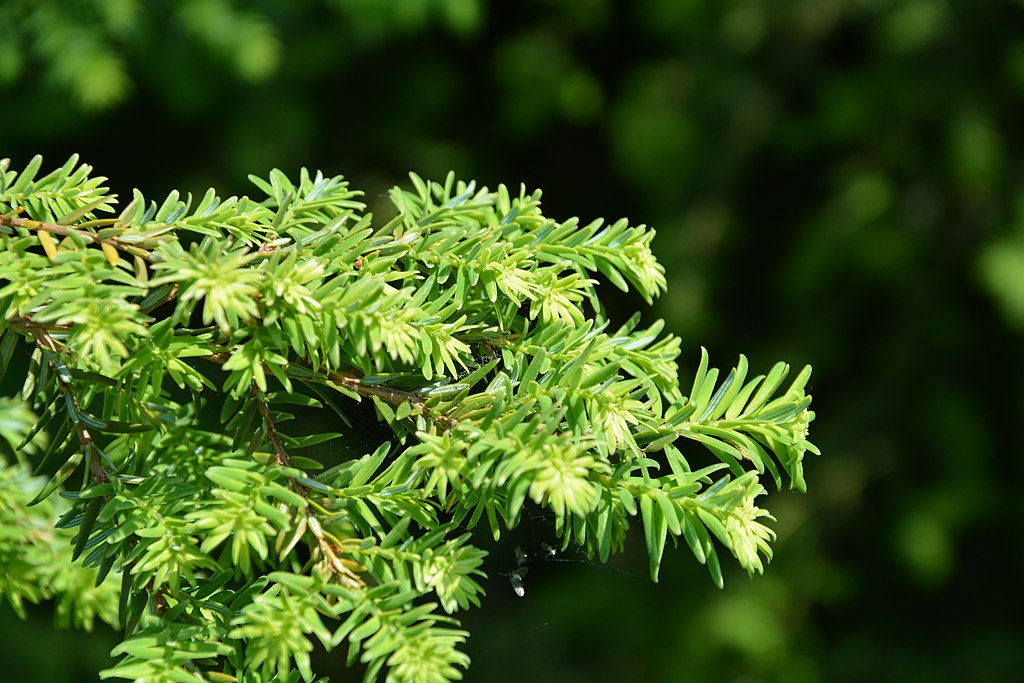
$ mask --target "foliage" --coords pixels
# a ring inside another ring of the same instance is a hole
[[[178,54],[172,59],[211,64],[234,78],[251,83],[264,81],[278,71],[284,28],[309,8],[256,2],[254,7],[240,7],[230,0],[189,0],[173,3],[140,3],[135,0],[105,0],[101,2],[10,0],[0,7],[0,23],[8,27],[21,27],[0,45],[0,87],[22,82],[35,89],[41,82],[30,75],[41,65],[45,80],[83,110],[95,112],[120,104],[130,95],[140,60],[143,69],[154,67],[144,59],[155,41],[170,41]],[[419,28],[435,18],[455,33],[473,32],[480,20],[481,9],[476,0],[405,0],[381,4],[359,0],[335,0],[319,3],[340,21],[358,20],[358,28],[370,39],[375,35]]]
[[[0,588],[14,607],[56,595],[86,628],[95,616],[125,628],[105,677],[141,680],[311,680],[311,650],[348,644],[348,663],[363,662],[368,680],[431,681],[457,680],[469,663],[456,613],[480,604],[485,553],[471,543],[478,523],[496,538],[519,523],[527,504],[549,509],[564,549],[574,545],[603,562],[621,549],[634,518],[642,525],[655,582],[667,542],[681,539],[721,587],[720,547],[752,575],[771,557],[771,514],[757,506],[762,477],[802,490],[809,421],[808,368],[787,384],[785,363],[750,379],[745,358],[724,375],[703,354],[686,394],[678,381],[679,340],[636,316],[613,328],[597,293],[598,277],[650,300],[665,289],[664,271],[649,250],[654,231],[626,223],[556,221],[542,215],[539,192],[490,190],[448,176],[441,184],[411,176],[411,188],[391,190],[396,217],[379,225],[344,179],[302,170],[296,182],[275,169],[267,178],[251,177],[261,198],[171,195],[157,204],[137,192],[119,213],[104,181],[75,158],[45,176],[38,156],[20,171],[0,163],[0,307],[4,313],[0,368],[23,375],[22,404],[8,398],[1,431],[17,454],[2,470],[11,532],[1,538],[6,567],[46,565],[31,572],[8,572]],[[332,414],[334,430],[310,429],[313,415]],[[41,486],[25,474],[29,466],[48,477]]]
[[[1011,324],[1018,329],[1024,325],[1024,281],[1020,276],[1024,269],[1024,215],[1024,206],[1018,205],[1015,209],[1014,220],[1016,224],[1010,232],[991,243],[982,251],[978,262],[980,278],[1001,306],[1005,315]]]
[[[0,13],[6,26],[24,26],[28,31],[14,33],[0,50],[0,82],[11,83],[19,79],[36,63],[41,63],[49,80],[70,94],[77,105],[87,110],[103,109],[122,101],[131,90],[131,78],[125,53],[141,49],[153,23],[166,20],[154,6],[147,7],[131,0],[83,3],[64,0],[38,3],[15,0],[4,4]],[[225,0],[209,2],[179,2],[170,13],[169,24],[227,64],[240,77],[258,81],[273,71],[278,61],[279,43],[265,18],[235,9]]]

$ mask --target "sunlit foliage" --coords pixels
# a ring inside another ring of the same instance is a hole
[[[75,622],[88,629],[96,617],[125,629],[104,677],[151,681],[314,679],[310,651],[348,644],[348,663],[363,662],[368,680],[442,681],[459,679],[469,663],[457,612],[480,604],[486,553],[472,545],[479,524],[495,537],[518,524],[528,500],[551,511],[556,536],[602,562],[622,549],[629,527],[639,520],[656,581],[666,543],[681,540],[722,586],[718,549],[726,549],[750,574],[760,573],[771,556],[771,515],[754,501],[766,492],[761,479],[802,490],[811,398],[804,393],[809,368],[788,381],[785,363],[750,379],[745,358],[726,374],[712,368],[703,350],[691,384],[678,379],[679,340],[635,316],[612,327],[598,295],[598,278],[650,301],[666,288],[664,272],[649,250],[654,231],[627,223],[556,221],[542,215],[539,192],[482,189],[450,176],[438,184],[411,174],[411,187],[391,190],[395,218],[378,223],[344,179],[301,170],[297,182],[278,171],[253,179],[257,198],[171,195],[157,204],[136,191],[124,209],[77,157],[44,176],[38,156],[19,171],[0,161],[0,369],[23,380],[20,398],[5,398],[1,431],[13,454],[0,471],[3,562],[0,593],[20,612],[24,602],[55,597]],[[372,406],[378,430],[359,425],[364,403]]]

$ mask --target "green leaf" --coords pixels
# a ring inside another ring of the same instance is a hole
[[[84,424],[88,427],[99,432],[116,433],[136,433],[149,431],[153,429],[152,425],[137,423],[130,423],[114,420],[105,420],[94,417],[80,410],[77,414],[78,421]]]
[[[0,341],[0,381],[4,378],[15,350],[19,341],[19,335],[12,331],[4,330],[0,332],[2,336],[2,341]]]
[[[287,446],[289,450],[298,450],[344,437],[344,434],[335,432],[328,432],[326,433],[309,435],[298,437],[292,437],[284,435],[280,435],[283,443]]]
[[[66,481],[77,468],[84,458],[84,450],[78,450],[73,452],[56,473],[51,477],[40,491],[28,504],[30,506],[35,505],[46,499],[50,495]]]
[[[667,538],[668,529],[662,508],[655,505],[650,495],[642,495],[640,499],[640,508],[645,537],[646,546],[650,560],[650,573],[653,581],[657,582],[661,563]]]
[[[100,510],[104,503],[102,499],[98,497],[91,499],[87,505],[81,522],[78,527],[78,533],[75,539],[75,543],[72,554],[72,561],[77,560],[86,546],[86,544],[93,530]]]

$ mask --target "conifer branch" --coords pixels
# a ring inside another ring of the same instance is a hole
[[[527,501],[549,510],[560,542],[604,561],[623,549],[631,527],[644,533],[652,579],[657,580],[668,540],[682,540],[719,586],[724,582],[718,551],[725,550],[750,574],[763,572],[773,550],[772,514],[757,505],[768,481],[802,490],[810,424],[809,368],[787,382],[788,364],[748,380],[745,357],[726,373],[712,367],[705,352],[686,390],[679,378],[680,342],[659,321],[643,328],[639,313],[615,331],[609,328],[596,287],[596,273],[649,301],[666,289],[664,270],[650,249],[654,231],[620,222],[555,221],[541,213],[539,192],[491,190],[448,177],[439,183],[411,176],[411,187],[392,190],[395,219],[379,224],[344,179],[301,170],[296,180],[277,170],[253,180],[261,198],[170,195],[158,205],[137,192],[116,219],[92,220],[93,211],[111,211],[115,199],[76,157],[44,177],[38,156],[19,172],[0,160],[0,374],[14,373],[24,386],[22,400],[1,397],[2,406],[27,432],[19,447],[54,473],[40,491],[5,473],[28,462],[0,463],[0,495],[46,507],[70,546],[58,585],[99,585],[103,619],[126,630],[105,677],[170,679],[182,673],[272,680],[296,668],[310,681],[312,638],[329,651],[347,642],[350,654],[397,683],[458,680],[468,663],[456,613],[481,604],[486,553],[473,543],[483,526],[495,538],[520,522]],[[0,554],[13,558],[32,549],[0,535]],[[354,401],[371,402],[377,421],[365,430]],[[26,339],[34,344],[31,364],[11,362]],[[302,409],[302,427],[291,433],[289,403]],[[91,610],[97,602],[80,590],[69,598]],[[326,408],[340,414],[318,423],[309,416]],[[118,252],[136,255],[134,272],[118,259]],[[81,486],[68,477],[89,459]],[[211,427],[210,405],[220,405],[220,423]],[[21,207],[46,221],[20,218]],[[63,581],[85,571],[88,581]]]

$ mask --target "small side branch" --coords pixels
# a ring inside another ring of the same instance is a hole
[[[290,460],[286,450],[278,434],[267,403],[259,394],[259,390],[254,384],[252,387],[252,393],[263,422],[266,428],[268,436],[274,451],[274,459],[277,464],[284,467],[290,467]]]
[[[63,323],[59,324],[55,323],[38,323],[32,320],[30,314],[24,317],[16,316],[12,317],[8,324],[12,328],[25,330],[35,337],[36,331],[50,332],[48,331],[66,332],[74,329],[71,323]]]
[[[104,238],[95,233],[78,229],[68,226],[25,218],[20,218],[9,215],[0,215],[0,226],[18,227],[29,230],[46,232],[63,236],[74,235],[86,241],[101,245],[105,245],[142,258],[152,262],[150,251],[134,245],[126,243],[114,237]]]
[[[370,397],[375,396],[396,407],[404,402],[408,402],[412,408],[418,411],[432,421],[447,429],[456,427],[459,422],[445,415],[434,414],[430,409],[421,395],[411,392],[375,385],[368,385],[360,382],[359,378],[349,373],[332,371],[327,375],[331,381],[349,388],[363,396]]]
[[[86,425],[78,418],[77,413],[82,411],[80,405],[72,387],[65,377],[68,370],[57,367],[52,357],[49,362],[54,371],[61,393],[67,397],[76,414],[71,416],[75,426],[76,432],[84,453],[88,454],[88,461],[93,480],[98,483],[109,483],[109,477],[98,455],[94,440]],[[56,343],[44,328],[36,327],[30,330],[38,345],[55,356],[59,356],[60,350]]]
[[[357,371],[331,370],[317,377],[328,383],[343,387],[363,397],[379,397],[394,408],[407,401],[412,408],[418,411],[431,421],[447,429],[457,427],[458,421],[447,416],[433,413],[427,405],[423,396],[416,393],[377,385],[363,384]],[[291,364],[303,369],[301,374],[292,374],[292,378],[308,382],[312,379],[309,373],[313,370],[308,363],[299,362]],[[223,365],[232,355],[228,352],[224,351],[204,356],[204,359]],[[289,371],[286,365],[285,372]]]
[[[293,490],[305,498],[309,503],[303,512],[303,516],[299,529],[308,531],[315,539],[316,546],[321,554],[321,564],[329,571],[338,576],[343,583],[351,587],[364,587],[365,583],[358,574],[366,569],[345,556],[342,549],[343,543],[324,528],[314,508],[318,507],[313,500],[309,500],[309,493],[296,479],[289,477]],[[252,393],[274,452],[275,463],[283,467],[290,467],[290,459],[277,431],[268,404],[260,394],[259,389],[253,384]]]

